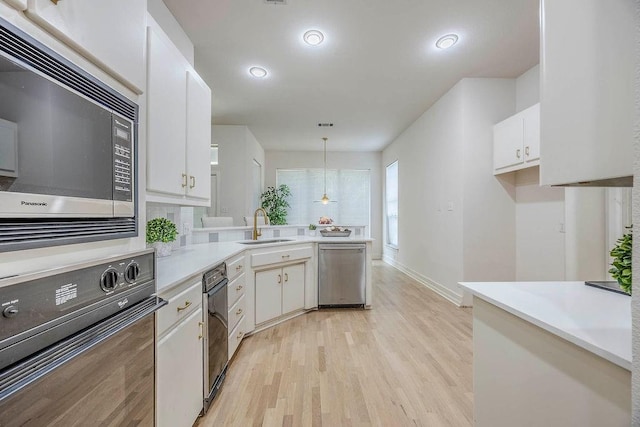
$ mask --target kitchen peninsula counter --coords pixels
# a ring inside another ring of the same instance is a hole
[[[298,237],[283,237],[281,242],[265,243],[255,245],[238,242],[219,242],[195,244],[182,247],[174,251],[167,257],[157,258],[156,283],[158,292],[167,290],[183,282],[190,277],[201,274],[222,262],[226,259],[247,250],[299,244],[304,243],[363,243],[370,242],[374,239],[358,237],[340,237],[336,238],[324,237],[296,236]]]
[[[535,420],[540,425],[613,426],[630,424],[631,402],[631,297],[587,286],[582,282],[460,282],[461,287],[473,295],[474,418],[477,426],[523,425],[526,420]]]

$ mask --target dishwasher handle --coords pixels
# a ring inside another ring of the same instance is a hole
[[[363,250],[367,247],[363,244],[320,244],[319,247],[320,250],[351,250],[358,249]]]

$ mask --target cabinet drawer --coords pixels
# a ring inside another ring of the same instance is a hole
[[[232,258],[226,262],[228,279],[231,281],[240,274],[244,272],[244,262],[245,258],[243,253],[242,255]]]
[[[313,256],[313,249],[309,246],[304,247],[293,247],[289,249],[281,249],[267,252],[252,254],[252,266],[256,267],[264,265],[274,264],[309,258]]]
[[[229,283],[227,287],[227,294],[228,302],[227,307],[232,307],[245,292],[246,276],[242,274]]]
[[[199,281],[194,283],[186,289],[173,296],[168,298],[168,305],[158,311],[157,317],[158,323],[157,334],[159,336],[170,328],[174,324],[187,316],[192,312],[200,307],[202,303],[202,283]]]
[[[243,338],[245,333],[244,329],[245,317],[243,316],[239,322],[229,335],[228,340],[228,357],[230,361],[236,350]]]
[[[245,309],[245,299],[244,294],[236,303],[236,304],[229,309],[228,314],[228,321],[229,329],[233,330],[238,323],[244,315]]]

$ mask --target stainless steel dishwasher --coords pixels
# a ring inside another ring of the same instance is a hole
[[[365,302],[366,244],[325,243],[327,244],[319,244],[318,285],[319,289],[319,307],[364,307]]]

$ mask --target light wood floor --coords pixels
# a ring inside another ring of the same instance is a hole
[[[196,423],[199,427],[224,426],[472,426],[473,399],[472,388],[472,325],[471,310],[457,307],[388,265],[377,262],[373,266],[374,288],[373,310],[334,309],[312,312],[245,339],[229,368],[229,372],[221,391],[206,416]]]

